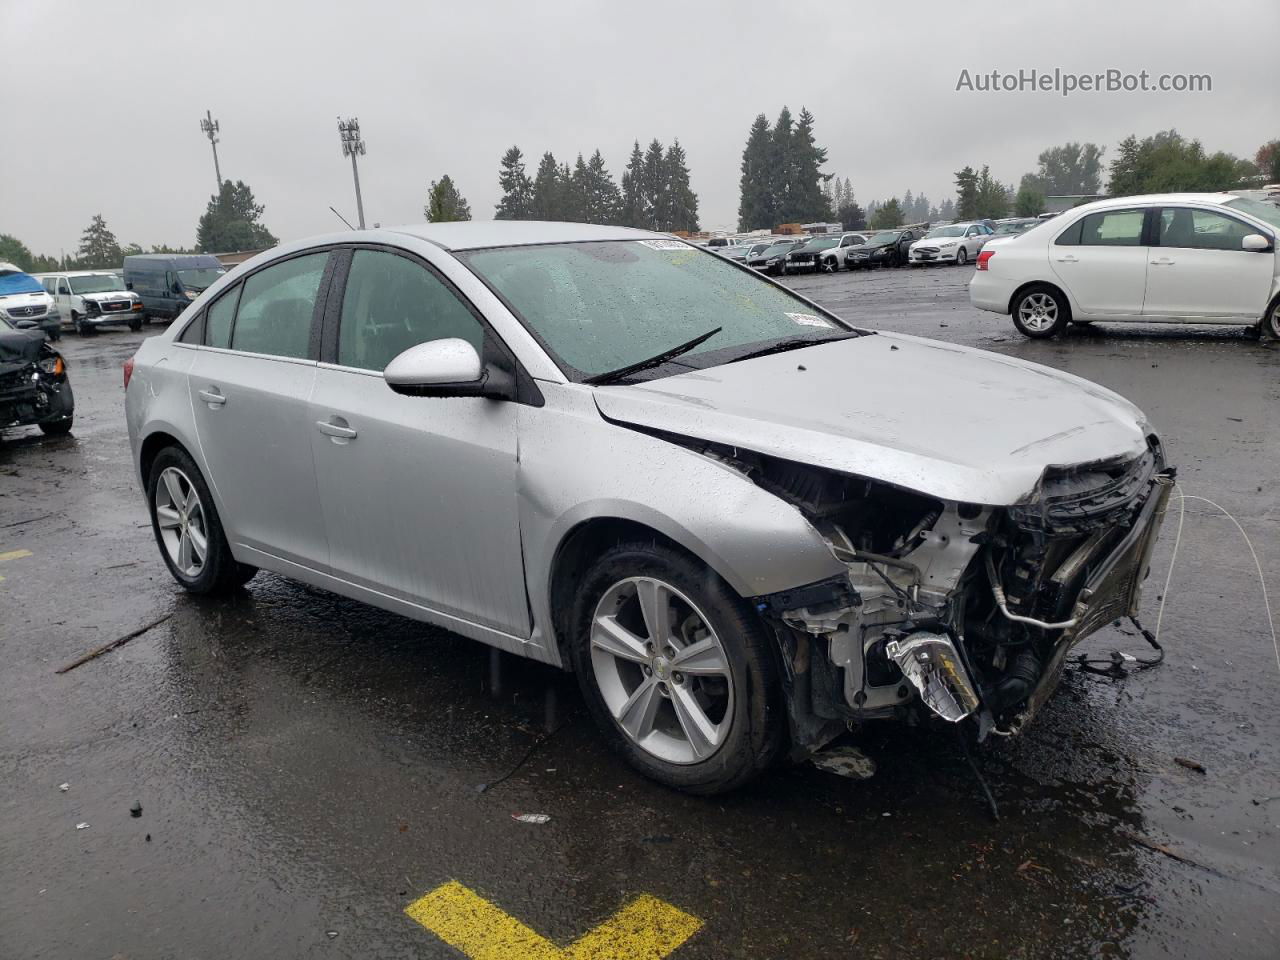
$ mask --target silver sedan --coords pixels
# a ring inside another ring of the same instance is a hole
[[[1053,691],[1068,649],[1100,624],[1133,612],[1170,485],[1160,444],[1135,407],[1100,387],[1029,363],[929,341],[864,331],[747,268],[673,238],[630,229],[549,223],[436,223],[321,237],[270,250],[220,278],[165,333],[147,340],[126,366],[126,410],[132,448],[162,559],[178,583],[197,594],[240,588],[261,568],[419,619],[522,656],[572,669],[606,737],[642,772],[672,786],[705,794],[738,786],[786,755],[802,757],[864,719],[902,717],[1014,733]]]

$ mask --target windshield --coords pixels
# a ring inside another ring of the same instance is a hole
[[[68,281],[73,294],[81,294],[121,291],[124,287],[113,274],[97,274],[89,276],[68,277]]]
[[[1280,228],[1280,207],[1273,204],[1246,198],[1237,198],[1226,202],[1225,206],[1232,208],[1251,215],[1275,227]]]
[[[572,378],[579,380],[627,366],[666,351],[718,326],[721,331],[669,365],[708,366],[731,359],[733,355],[771,342],[813,336],[850,335],[847,327],[789,292],[737,266],[682,242],[652,239],[491,248],[456,255],[512,305],[525,324]]]
[[[831,237],[812,240],[805,244],[803,249],[808,250],[819,250],[826,249],[838,246],[840,239],[839,237]]]
[[[200,292],[206,289],[227,271],[221,268],[205,267],[207,268],[183,269],[178,270],[178,275],[184,288],[194,292]]]
[[[29,275],[19,271],[0,271],[0,296],[6,296],[15,294],[36,293],[45,292],[41,283]]]
[[[891,231],[876,233],[869,242],[871,244],[884,244],[896,241],[900,237],[900,232]]]
[[[942,227],[935,228],[928,233],[926,237],[933,238],[963,237],[966,227],[958,225],[951,225]]]

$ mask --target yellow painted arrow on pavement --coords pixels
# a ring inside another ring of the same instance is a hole
[[[559,947],[455,880],[433,890],[407,907],[405,913],[425,928],[473,960],[658,960],[669,955],[701,928],[703,921],[655,897],[643,895],[566,947]]]

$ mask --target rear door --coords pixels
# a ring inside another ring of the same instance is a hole
[[[335,289],[327,321],[324,352],[308,417],[334,576],[435,612],[527,638],[531,630],[524,582],[516,488],[517,446],[516,403],[469,397],[410,397],[393,392],[381,377],[388,362],[412,345],[443,337],[462,337],[483,352],[488,328],[448,281],[421,260],[388,248],[353,250],[341,297]]]
[[[1155,222],[1155,244],[1150,250],[1144,313],[1152,316],[1237,318],[1255,320],[1262,316],[1275,274],[1275,252],[1246,251],[1242,247],[1243,237],[1262,231],[1238,219],[1215,211],[1188,207],[1165,207],[1157,211]]]
[[[328,554],[312,456],[308,402],[315,381],[319,346],[319,320],[328,283],[330,252],[321,250],[300,254],[259,269],[214,301],[205,312],[203,341],[188,376],[198,439],[226,529],[232,542],[317,571],[327,569]]]
[[[1145,243],[1146,208],[1124,208],[1087,214],[1059,233],[1050,247],[1050,266],[1082,313],[1092,316],[1137,317],[1142,313],[1145,296],[1149,248]]]

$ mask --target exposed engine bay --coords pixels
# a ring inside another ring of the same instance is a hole
[[[1069,649],[1100,626],[1137,612],[1140,591],[1173,482],[1157,440],[1151,436],[1147,450],[1137,458],[1046,469],[1034,491],[1015,506],[999,507],[939,500],[874,481],[736,449],[705,445],[700,451],[740,470],[757,484],[798,507],[848,569],[847,576],[756,599],[758,609],[774,627],[783,646],[794,740],[801,749],[815,749],[852,722],[883,717],[925,718],[920,709],[954,723],[973,717],[980,736],[1015,733],[1054,691]]]
[[[0,327],[0,428],[23,425],[41,425],[47,428],[57,428],[70,423],[74,409],[74,401],[64,359],[46,342],[43,332],[16,330]]]

